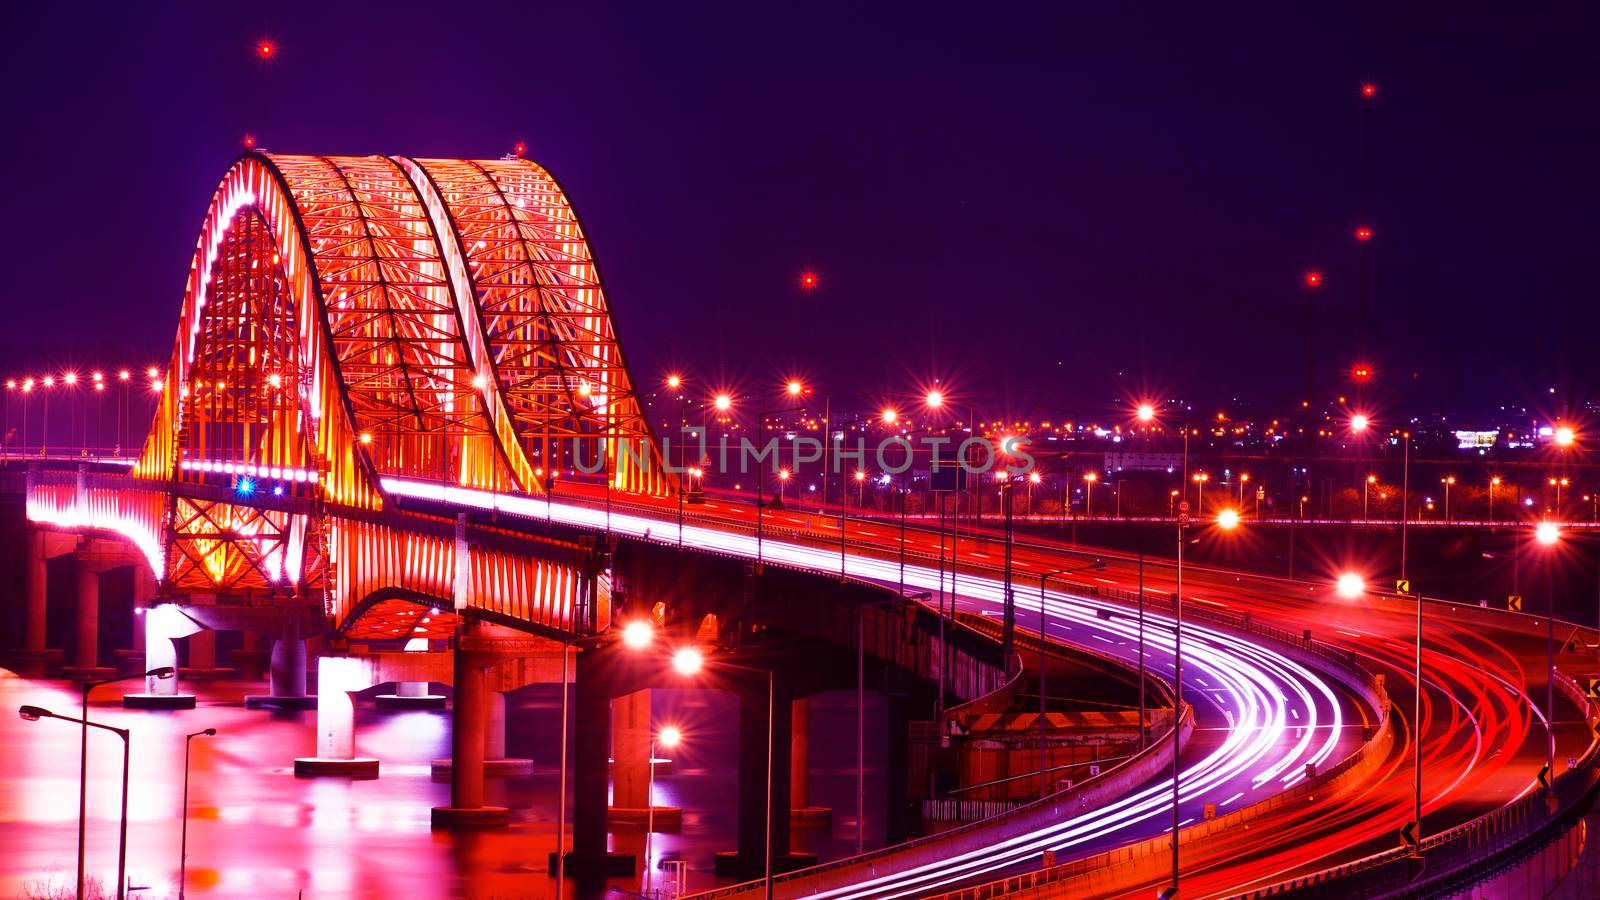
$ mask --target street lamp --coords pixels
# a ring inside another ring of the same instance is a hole
[[[1039,695],[1038,734],[1040,760],[1039,779],[1040,800],[1046,796],[1048,764],[1046,749],[1046,680],[1047,676],[1046,649],[1046,584],[1050,578],[1082,571],[1106,569],[1106,562],[1097,559],[1087,565],[1055,570],[1042,574],[1040,578],[1039,607]],[[1141,732],[1143,728],[1143,709],[1141,705]],[[1142,664],[1143,647],[1141,642],[1140,651]]]
[[[1203,491],[1205,483],[1209,481],[1209,475],[1204,472],[1197,472],[1192,476],[1192,480],[1197,484],[1197,505],[1196,514],[1203,516],[1204,512],[1203,499]]]
[[[1494,521],[1493,508],[1493,504],[1495,488],[1501,484],[1501,478],[1498,476],[1492,476],[1489,482],[1488,499],[1488,518],[1490,522]]]
[[[774,778],[774,735],[776,696],[774,669],[760,669],[719,660],[714,665],[723,668],[765,676],[768,684],[767,777],[765,811],[764,888],[766,900],[772,900],[774,887],[773,876],[773,812],[772,801]],[[672,656],[672,667],[679,675],[691,677],[701,672],[707,663],[703,653],[695,647],[681,647]]]
[[[193,738],[199,736],[215,736],[218,731],[214,728],[207,728],[198,732],[187,734],[185,742],[182,819],[180,847],[180,867],[179,900],[183,900],[185,895],[186,879],[186,859],[188,808],[188,797],[190,746]]]
[[[1368,474],[1365,479],[1363,485],[1363,520],[1369,520],[1369,494],[1371,486],[1376,483],[1377,479],[1376,475],[1372,474]]]
[[[1451,475],[1441,479],[1441,482],[1444,486],[1444,521],[1447,523],[1451,521],[1450,508],[1450,489],[1456,481],[1455,476]]]
[[[83,898],[86,809],[87,765],[87,742],[88,728],[94,724],[87,720],[87,706],[90,693],[96,687],[119,682],[152,677],[163,680],[171,678],[177,673],[175,667],[159,667],[142,673],[99,680],[85,681],[81,688],[81,719],[67,719],[81,724],[77,878],[77,896]],[[119,898],[122,894],[121,865],[119,861]],[[126,827],[125,814],[126,796],[124,799],[124,844]],[[53,716],[62,719],[67,717]]]
[[[1366,590],[1365,580],[1356,572],[1345,572],[1338,576],[1336,583],[1336,591],[1338,595],[1346,599],[1356,599],[1363,595]]]
[[[127,803],[129,779],[129,730],[92,722],[86,719],[59,715],[40,707],[24,705],[19,708],[19,716],[26,721],[37,721],[42,718],[54,718],[81,725],[85,733],[90,726],[117,734],[122,739],[124,746],[122,777],[122,795],[119,840],[117,896],[120,900],[125,897],[126,882],[125,877],[127,820]],[[83,884],[82,865],[82,815],[80,810],[79,885]],[[80,889],[76,896],[85,896]]]
[[[669,749],[677,746],[681,740],[681,731],[675,725],[662,728],[652,740],[650,748],[649,771],[647,782],[647,829],[645,838],[644,869],[642,895],[648,898],[651,888],[652,874],[654,866],[651,850],[655,806],[653,789],[658,745]]]
[[[1554,614],[1555,610],[1554,571],[1554,553],[1547,560],[1546,569],[1547,591],[1547,680],[1545,719],[1547,738],[1547,759],[1545,769],[1545,779],[1540,779],[1545,786],[1549,785],[1548,778],[1554,775],[1555,742],[1554,725]],[[1561,540],[1561,530],[1554,521],[1541,521],[1535,527],[1535,539],[1538,544],[1548,549],[1554,548]]]
[[[1087,485],[1086,490],[1086,501],[1085,518],[1092,518],[1092,491],[1095,484],[1098,480],[1098,475],[1095,471],[1084,474],[1084,479]]]

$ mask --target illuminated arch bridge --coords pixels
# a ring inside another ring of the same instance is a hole
[[[600,274],[576,213],[555,178],[532,161],[303,156],[250,152],[234,162],[210,201],[186,282],[176,339],[153,426],[126,489],[64,483],[38,486],[29,500],[36,518],[115,528],[134,538],[170,590],[270,594],[328,587],[345,613],[379,587],[441,597],[473,576],[550,591],[573,566],[542,570],[536,554],[511,551],[461,567],[449,529],[394,522],[386,478],[405,478],[503,492],[543,495],[554,475],[604,480],[617,490],[662,495],[674,489],[627,369]],[[542,617],[556,625],[566,614],[552,607]]]

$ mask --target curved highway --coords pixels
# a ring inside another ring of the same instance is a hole
[[[1188,621],[1183,627],[1184,699],[1195,706],[1197,730],[1181,758],[1180,825],[1199,819],[1204,804],[1215,803],[1223,814],[1270,796],[1305,779],[1307,765],[1321,766],[1345,757],[1359,745],[1361,726],[1371,715],[1332,680],[1267,645]],[[1171,779],[1163,776],[1110,803],[976,852],[891,874],[819,897],[894,897],[928,893],[1036,864],[1043,850],[1065,851],[1069,856],[1166,833],[1171,829]],[[1064,589],[1046,593],[1044,624],[1049,636],[1117,656],[1137,666],[1139,629],[1123,608]],[[385,488],[401,496],[604,529],[609,516],[603,507],[388,479]],[[984,614],[997,614],[1002,607],[1003,585],[996,579],[964,569],[957,578],[945,572],[944,589],[955,588],[958,607]],[[839,552],[782,540],[762,540],[761,556],[773,562],[836,574],[840,568]],[[673,542],[679,539],[675,518],[636,515],[638,498],[629,495],[627,510],[618,501],[608,519],[612,531]],[[724,528],[685,525],[681,538],[685,546],[755,557],[756,537]],[[1144,629],[1147,666],[1170,677],[1173,666],[1173,620],[1150,613]],[[849,576],[891,584],[899,583],[898,561],[851,554],[845,562]],[[904,569],[908,588],[939,590],[939,568],[912,563]],[[1016,582],[1020,624],[1038,626],[1038,592]]]

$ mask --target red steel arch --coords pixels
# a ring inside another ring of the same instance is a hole
[[[164,396],[135,474],[192,481],[285,476],[291,486],[332,502],[376,510],[383,505],[382,476],[399,475],[500,490],[544,491],[544,470],[603,466],[617,489],[665,494],[672,486],[624,360],[598,270],[571,203],[545,169],[522,159],[474,161],[252,154],[243,155],[228,172],[209,206],[190,272]],[[641,452],[619,453],[622,440]]]

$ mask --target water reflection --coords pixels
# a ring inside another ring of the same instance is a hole
[[[167,712],[122,710],[117,687],[100,688],[90,714],[94,720],[133,730],[128,873],[145,898],[176,896],[184,734],[216,727],[217,737],[194,739],[191,758],[188,894],[201,897],[380,897],[553,897],[546,861],[555,844],[560,691],[540,684],[508,695],[508,753],[536,761],[531,776],[488,779],[486,800],[512,809],[511,827],[460,833],[431,831],[429,808],[449,802],[448,778],[431,774],[430,760],[450,755],[447,712],[380,713],[363,701],[356,710],[356,752],[382,759],[382,777],[367,781],[295,778],[291,760],[315,752],[315,713],[246,710],[242,696],[260,691],[259,683],[200,684],[197,709]],[[60,721],[27,722],[5,713],[0,716],[0,742],[11,750],[0,774],[0,895],[19,895],[27,881],[50,877],[70,890],[75,870],[78,729]],[[684,808],[681,832],[656,834],[651,846],[656,859],[686,859],[691,889],[719,883],[711,871],[712,853],[734,847],[736,819],[737,704],[732,696],[712,691],[656,691],[655,724],[680,726],[685,737],[654,783],[657,804]],[[835,808],[833,829],[795,829],[794,845],[829,858],[847,853],[854,845],[854,694],[820,695],[812,703],[812,803]],[[121,741],[107,733],[91,733],[87,868],[110,888],[115,877],[121,758]],[[0,709],[13,710],[25,702],[75,716],[77,690],[66,682],[25,680],[0,670]],[[883,708],[868,697],[869,800],[882,794]],[[568,886],[565,897],[600,897],[610,885],[637,892],[637,878]],[[612,848],[643,854],[643,829],[614,833]],[[869,813],[868,844],[882,840],[882,826]]]

